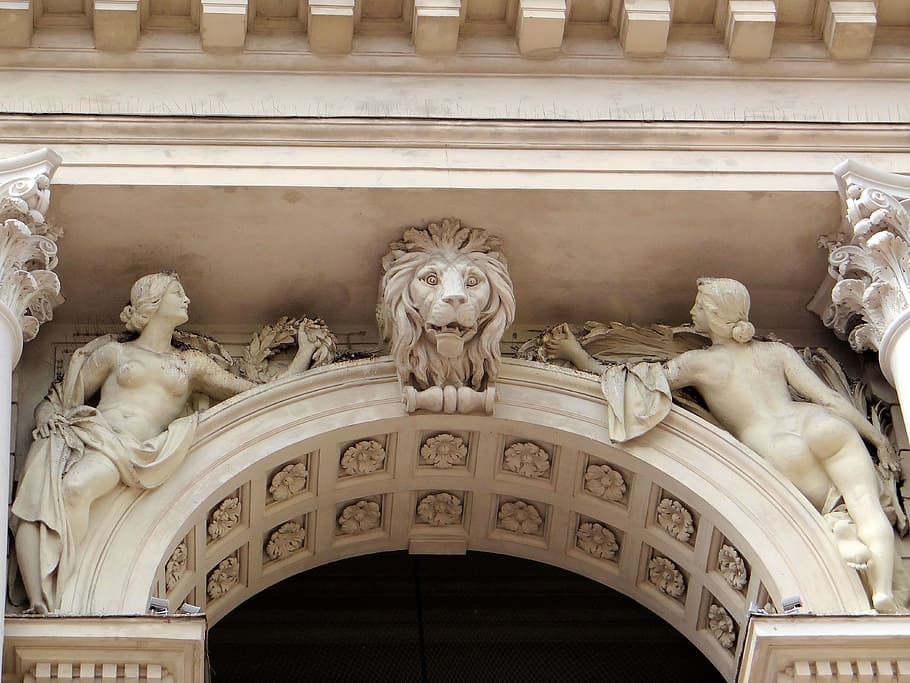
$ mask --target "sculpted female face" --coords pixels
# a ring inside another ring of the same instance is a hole
[[[711,332],[710,322],[717,319],[716,307],[709,304],[706,306],[706,297],[704,293],[699,290],[696,296],[695,302],[690,312],[695,330],[700,333],[707,334]]]
[[[159,316],[178,326],[188,321],[188,307],[190,300],[187,296],[182,285],[179,280],[173,279],[165,290],[164,294],[161,298],[155,315]]]

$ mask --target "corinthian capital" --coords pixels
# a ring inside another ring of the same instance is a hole
[[[876,170],[848,160],[834,170],[845,211],[846,222],[843,234],[834,239],[825,238],[821,241],[829,250],[829,272],[836,282],[831,293],[831,303],[821,315],[824,324],[835,331],[841,338],[847,338],[855,351],[879,350],[886,331],[899,316],[910,308],[910,177]]]
[[[57,263],[57,239],[63,231],[47,223],[45,217],[50,199],[50,179],[62,159],[51,150],[45,148],[34,152],[0,161],[0,303],[4,304],[20,326],[24,343],[30,340],[37,334],[40,324],[52,318],[53,307],[63,301],[58,278],[53,269]]]

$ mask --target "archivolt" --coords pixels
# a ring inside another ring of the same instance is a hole
[[[124,488],[96,505],[94,528],[73,590],[63,598],[66,612],[115,614],[143,613],[150,595],[167,596],[174,607],[185,601],[204,607],[211,624],[257,592],[293,574],[345,557],[395,549],[454,553],[477,549],[534,559],[578,572],[636,599],[682,632],[731,680],[749,603],[780,605],[780,599],[799,595],[805,607],[817,613],[852,613],[869,609],[858,576],[844,566],[820,517],[793,487],[731,436],[676,408],[656,430],[619,448],[609,442],[599,385],[593,377],[521,361],[505,361],[498,383],[494,416],[405,415],[393,364],[386,359],[323,368],[231,399],[204,414],[194,445],[182,469],[161,488],[141,494]],[[440,468],[418,455],[429,438],[448,433],[465,444],[465,457]],[[462,506],[437,526],[418,513],[419,502],[439,493],[450,493]],[[380,444],[360,449],[386,453],[350,476],[340,464],[344,453],[364,440]],[[723,545],[736,550],[748,575],[742,588],[724,578],[717,558]],[[714,604],[732,616],[734,645],[725,649],[707,623]],[[527,443],[536,466],[516,469],[504,456],[510,445]],[[603,492],[589,481],[607,472],[606,465],[625,485]],[[684,532],[671,534],[657,508],[677,511]],[[297,464],[295,485],[283,488],[277,474]],[[339,520],[352,505],[363,523],[339,526]],[[267,545],[287,541],[279,558]]]

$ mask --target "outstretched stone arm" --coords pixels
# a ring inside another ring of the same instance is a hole
[[[600,375],[604,373],[607,367],[585,351],[566,323],[553,329],[553,333],[546,343],[546,351],[551,358],[566,360],[580,370]]]
[[[236,375],[222,368],[210,358],[201,352],[192,352],[191,357],[194,390],[220,401],[257,386],[257,383]],[[298,351],[288,368],[275,379],[302,373],[310,368],[315,354],[320,346],[319,341],[308,335],[301,325],[298,335]]]
[[[192,351],[187,354],[190,365],[194,391],[204,394],[218,401],[224,400],[237,394],[257,386],[255,383],[231,373],[200,352]]]

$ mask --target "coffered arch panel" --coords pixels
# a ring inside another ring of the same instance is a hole
[[[93,515],[96,522],[72,591],[64,597],[64,610],[83,613],[142,614],[151,595],[168,598],[173,609],[185,601],[203,607],[211,625],[252,595],[289,576],[345,557],[407,548],[416,553],[494,552],[537,560],[590,577],[639,601],[681,631],[732,681],[750,603],[778,609],[782,599],[799,595],[805,608],[818,613],[856,613],[869,608],[858,576],[843,565],[824,523],[799,492],[730,435],[677,408],[651,433],[621,446],[610,443],[599,385],[593,376],[517,360],[506,360],[500,377],[494,416],[405,414],[392,362],[381,359],[333,365],[240,395],[208,411],[201,420],[195,443],[182,469],[161,488],[143,493],[125,488],[101,501]]]

